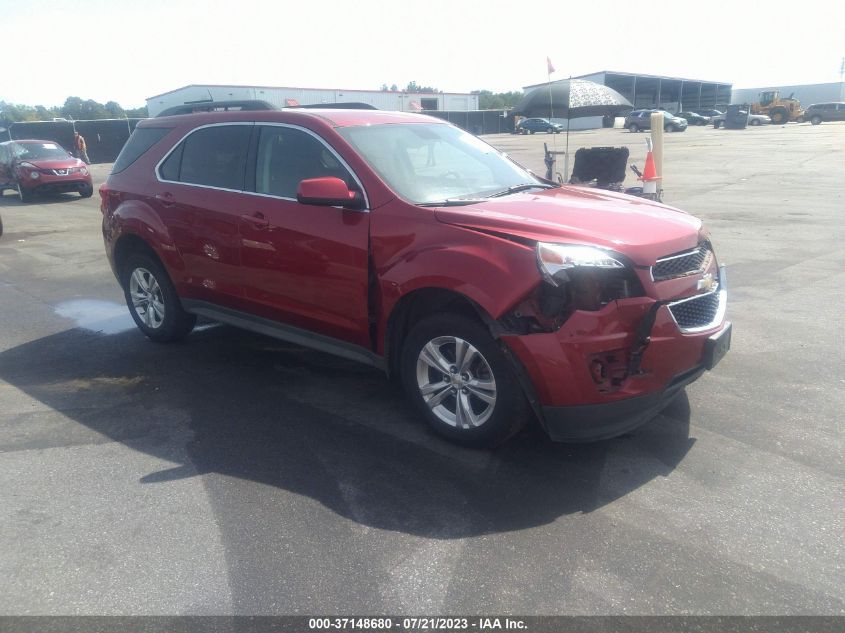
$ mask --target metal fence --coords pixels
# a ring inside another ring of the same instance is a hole
[[[55,141],[76,155],[76,148],[73,134],[75,130],[85,137],[89,159],[93,163],[113,163],[133,130],[141,119],[132,119],[114,119],[67,121],[51,121],[17,122],[10,124],[8,128],[11,139],[34,139]],[[481,134],[509,133],[514,131],[514,116],[506,110],[485,110],[481,111],[425,111],[425,114],[445,120],[476,135]]]
[[[433,111],[425,110],[424,114],[445,120],[476,135],[483,134],[508,133],[514,131],[514,116],[506,110],[455,111]]]
[[[76,154],[74,131],[78,132],[85,138],[88,155],[92,163],[110,163],[114,161],[137,124],[141,119],[107,119],[101,120],[14,122],[8,128],[12,140],[29,139],[50,140],[58,143],[66,149]]]

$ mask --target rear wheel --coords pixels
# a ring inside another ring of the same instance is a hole
[[[750,121],[750,125],[755,126],[759,126],[761,123],[759,119],[751,119]]]
[[[530,412],[525,396],[509,362],[496,342],[484,326],[468,318],[452,314],[441,314],[424,319],[413,328],[404,342],[401,363],[402,379],[408,396],[435,432],[453,441],[467,446],[488,447],[500,444],[519,430],[528,420]]]
[[[815,115],[811,117],[810,121],[812,125],[819,125],[822,121],[821,117],[819,115]]]
[[[186,336],[194,328],[196,316],[185,312],[174,287],[165,270],[155,257],[147,253],[132,253],[123,268],[122,284],[127,305],[138,328],[150,339],[157,342],[169,342],[178,340]]]
[[[639,128],[637,124],[633,123],[632,123],[628,126],[628,130],[632,133],[635,133],[639,131]]]

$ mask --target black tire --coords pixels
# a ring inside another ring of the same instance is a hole
[[[196,315],[185,312],[171,280],[161,264],[152,254],[141,252],[137,252],[130,255],[122,269],[121,280],[128,309],[138,328],[151,340],[164,343],[180,340],[189,334],[196,322]],[[135,307],[131,293],[132,277],[137,272],[149,281],[147,274],[154,279],[156,286],[152,288],[150,294],[159,299],[156,305],[163,305],[163,316],[159,323],[155,323],[157,314],[148,302],[144,313],[151,316],[147,320],[138,311],[144,306]]]
[[[79,193],[82,198],[90,198],[93,194],[94,190],[92,185],[88,186],[86,186],[80,189]]]
[[[629,132],[634,133],[638,132],[639,128],[637,124],[633,123],[631,123],[628,127]]]
[[[533,135],[534,133],[535,135],[535,131],[533,130],[529,130],[529,134]]]
[[[713,126],[714,124],[714,129],[719,129],[720,125],[721,125],[721,121],[714,121]]]
[[[812,125],[819,125],[822,121],[821,117],[819,115],[815,115],[811,117],[810,121]]]
[[[759,119],[751,119],[749,122],[750,125],[755,126],[759,126],[761,123]]]
[[[550,127],[545,131],[549,134],[551,134],[555,132],[554,128]]]
[[[776,108],[771,110],[769,114],[773,124],[779,125],[787,123],[789,116],[787,111],[783,108]]]
[[[425,318],[414,326],[403,343],[400,369],[402,381],[409,398],[435,432],[452,441],[470,447],[493,447],[505,441],[525,425],[530,416],[530,409],[523,391],[508,360],[485,326],[464,316],[446,313]],[[477,353],[461,372],[454,357],[457,345],[448,343],[449,339],[459,339],[474,347]],[[434,347],[442,353],[441,361],[457,364],[443,368],[443,376],[420,358],[425,347],[440,341]],[[429,400],[440,397],[436,406],[429,406],[421,392],[420,380],[425,381],[431,380],[431,386],[444,385]],[[463,415],[467,425],[458,425],[458,397],[470,408],[471,412]],[[465,377],[468,385],[493,382],[492,391],[461,386]],[[478,397],[475,393],[494,394],[494,400],[492,404]],[[456,419],[449,423],[438,415],[451,415]],[[477,416],[478,426],[472,426],[471,416]]]

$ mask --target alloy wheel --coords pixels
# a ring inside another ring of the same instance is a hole
[[[144,268],[136,268],[130,276],[129,291],[133,308],[144,324],[151,329],[158,329],[163,323],[165,316],[165,306],[161,287],[151,272]]]
[[[495,408],[497,394],[496,381],[489,363],[475,346],[463,339],[452,336],[441,336],[430,340],[421,350],[418,357],[416,371],[417,385],[423,400],[435,416],[450,426],[460,429],[467,429],[481,426],[490,418]]]

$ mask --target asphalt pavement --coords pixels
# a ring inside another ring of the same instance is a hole
[[[205,323],[182,344],[152,344],[135,329],[103,253],[98,200],[66,194],[23,205],[8,190],[0,201],[5,233],[0,239],[0,614],[810,614],[843,614],[843,455],[845,267],[845,124],[789,125],[735,131],[695,128],[665,137],[666,202],[704,218],[720,260],[728,264],[733,347],[727,357],[649,424],[622,438],[586,445],[553,444],[532,427],[496,451],[465,450],[438,439],[416,418],[397,387],[371,368],[225,326]],[[564,136],[487,136],[487,140],[537,171],[543,171],[542,142],[563,146]],[[646,136],[621,130],[572,132],[569,147],[629,145],[633,162],[643,163]],[[98,185],[107,175],[107,165],[92,168]]]

